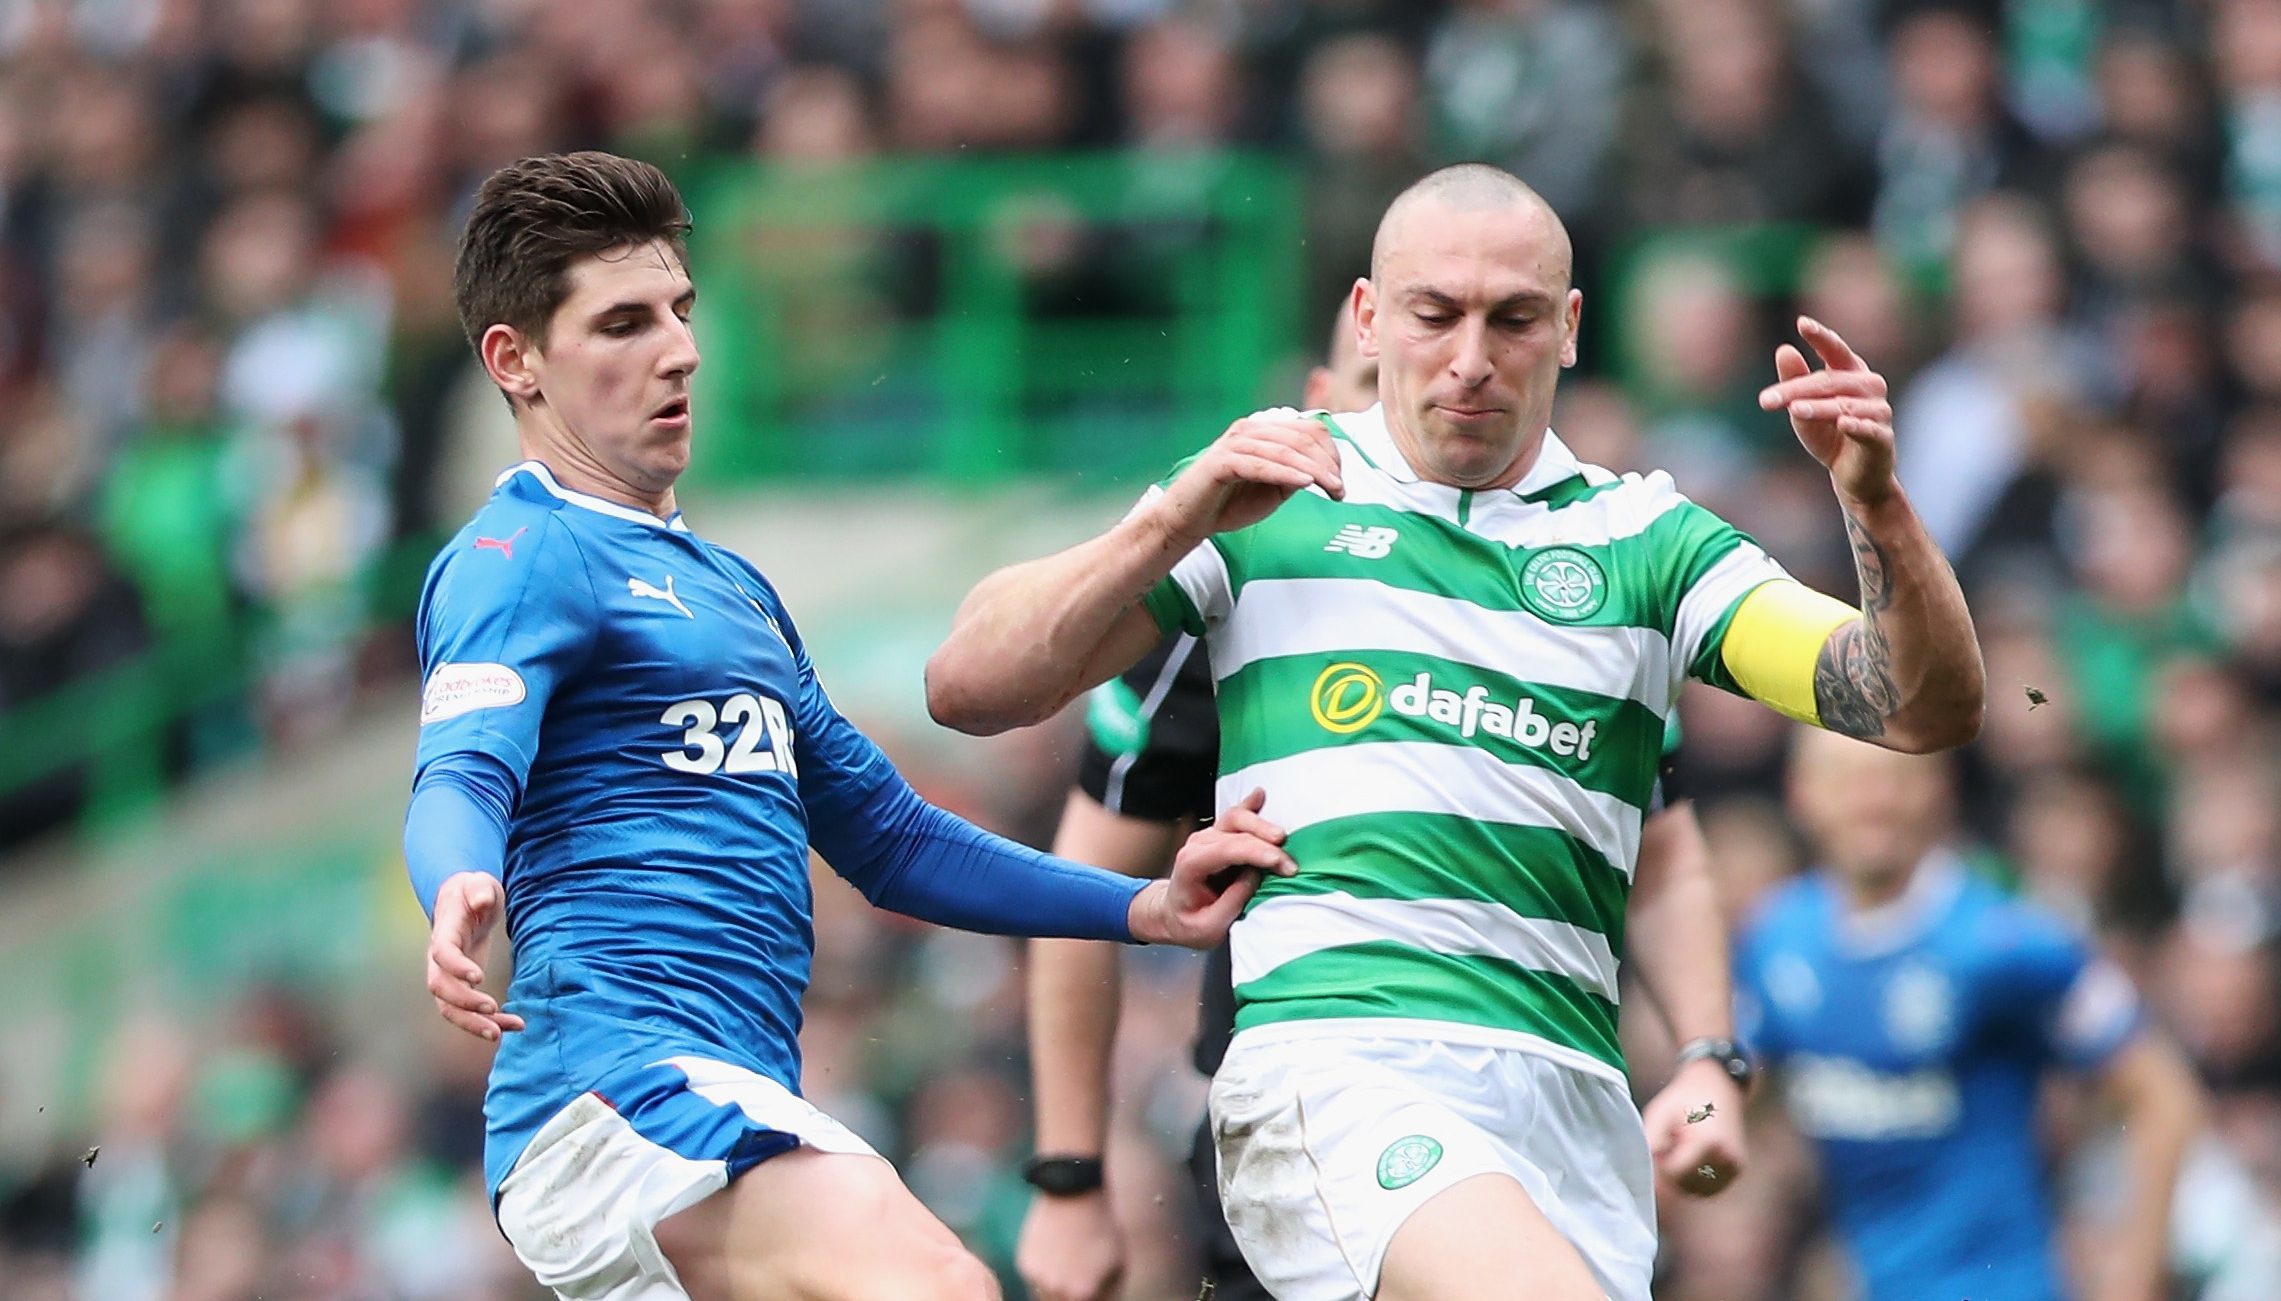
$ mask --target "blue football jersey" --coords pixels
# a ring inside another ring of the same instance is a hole
[[[418,769],[484,762],[517,783],[503,866],[515,967],[507,1004],[529,1023],[500,1041],[487,1102],[486,1176],[494,1190],[538,1128],[582,1090],[605,1091],[624,1071],[686,1054],[743,1065],[797,1092],[800,1008],[811,952],[810,841],[836,864],[872,796],[899,778],[882,754],[832,708],[773,589],[749,563],[669,520],[564,489],[535,461],[508,470],[493,497],[433,563],[422,596],[417,634],[424,681]]]
[[[2130,982],[2056,918],[1972,875],[1960,860],[1944,852],[1922,864],[1902,897],[1868,913],[1849,913],[1835,881],[1814,873],[1774,890],[1737,944],[1738,1023],[1773,1071],[1792,1122],[1818,1147],[1828,1208],[1873,1301],[2054,1301],[2063,1295],[2036,1121],[2039,1086],[2046,1070],[2100,1066],[2138,1031],[2143,1017]]]

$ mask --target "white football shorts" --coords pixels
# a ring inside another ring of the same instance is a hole
[[[1279,1301],[1352,1301],[1373,1296],[1390,1242],[1405,1220],[1436,1193],[1475,1174],[1502,1173],[1515,1178],[1556,1229],[1575,1245],[1613,1301],[1648,1301],[1656,1246],[1652,1165],[1639,1112],[1620,1081],[1525,1049],[1370,1034],[1364,1021],[1296,1023],[1248,1030],[1237,1037],[1210,1090],[1210,1120],[1217,1149],[1220,1199],[1240,1251],[1261,1281]]]
[[[660,1222],[726,1187],[733,1177],[761,1160],[802,1145],[827,1152],[879,1156],[863,1139],[780,1084],[741,1066],[698,1057],[679,1056],[642,1068],[639,1102],[584,1092],[555,1115],[532,1140],[497,1192],[497,1221],[522,1264],[564,1301],[686,1301],[689,1295],[656,1240]],[[718,1108],[734,1109],[741,1139],[728,1159],[686,1156],[674,1146],[699,1147],[686,1137],[718,1127],[709,1114]]]

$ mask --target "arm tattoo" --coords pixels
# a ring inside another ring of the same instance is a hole
[[[1857,738],[1875,737],[1884,733],[1886,720],[1899,708],[1899,690],[1893,678],[1890,647],[1879,620],[1893,600],[1887,557],[1882,548],[1849,513],[1844,521],[1854,554],[1861,591],[1862,618],[1835,631],[1824,646],[1815,666],[1813,683],[1817,714],[1826,729]]]

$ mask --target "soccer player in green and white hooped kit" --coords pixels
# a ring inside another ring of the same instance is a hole
[[[1800,442],[1828,471],[1857,560],[1859,609],[1805,588],[1732,527],[1679,495],[1665,474],[1619,476],[1578,462],[1548,427],[1559,369],[1573,364],[1581,309],[1566,230],[1535,192],[1501,170],[1471,164],[1431,174],[1390,205],[1353,302],[1360,340],[1380,362],[1379,407],[1326,420],[1275,411],[1240,420],[1104,535],[1060,554],[1002,570],[975,588],[927,669],[929,706],[942,722],[977,733],[1040,722],[1179,627],[1206,637],[1219,692],[1222,791],[1262,788],[1300,873],[1262,890],[1231,935],[1239,1030],[1210,1094],[1222,1199],[1242,1254],[1278,1298],[1647,1298],[1654,1249],[1651,1156],[1616,1050],[1616,956],[1664,724],[1687,677],[1747,695],[1802,721],[1912,752],[1962,744],[1978,731],[1985,677],[1962,591],[1897,483],[1886,381],[1819,322],[1798,322],[1822,369],[1784,344],[1761,407],[1785,411]],[[1633,955],[1668,985],[1719,961],[1718,916],[1704,915],[1701,940]]]

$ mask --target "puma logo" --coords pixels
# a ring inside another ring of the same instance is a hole
[[[503,539],[478,536],[474,542],[474,550],[494,549],[500,552],[511,562],[513,555],[513,544],[527,530],[527,526],[518,528],[513,534]]]
[[[673,576],[668,574],[662,589],[637,577],[628,579],[630,594],[635,597],[661,600],[671,605],[686,617],[693,619],[694,615],[675,593]]]

